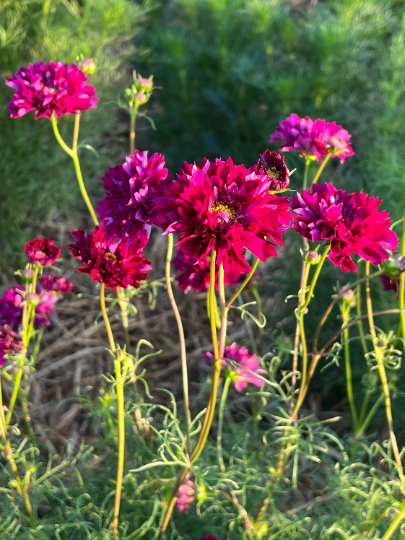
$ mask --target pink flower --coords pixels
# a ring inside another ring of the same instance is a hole
[[[194,475],[187,473],[185,478],[182,484],[179,489],[176,500],[176,505],[179,511],[184,513],[188,513],[189,506],[195,500],[196,492],[196,485],[194,479]]]
[[[388,212],[377,210],[382,202],[375,197],[370,197],[362,192],[348,194],[344,191],[338,190],[331,184],[313,185],[312,192],[308,189],[294,196],[291,203],[291,208],[295,214],[294,218],[293,227],[300,235],[313,241],[325,240],[330,242],[330,251],[329,258],[335,266],[339,266],[344,271],[357,270],[357,267],[351,256],[355,254],[375,265],[379,265],[389,257],[388,251],[395,251],[398,241],[394,232],[390,230],[391,221]]]
[[[230,157],[226,162],[216,159],[213,163],[205,160],[201,166],[186,164],[176,180],[170,178],[158,185],[159,195],[155,200],[156,204],[154,223],[164,229],[164,234],[178,232],[181,236],[178,244],[187,257],[195,257],[199,261],[205,259],[213,249],[217,252],[217,263],[226,266],[238,267],[242,270],[250,271],[250,267],[243,255],[245,246],[263,261],[277,254],[273,244],[282,245],[281,235],[290,225],[290,216],[288,209],[288,199],[269,194],[271,179],[265,174],[257,174],[254,167],[246,169],[244,165],[235,165]]]
[[[176,280],[180,289],[181,289],[187,294],[192,288],[197,292],[207,291],[210,283],[210,262],[209,258],[198,261],[195,257],[186,257],[181,248],[178,248],[176,256],[173,260],[173,267],[181,273],[176,276]],[[225,284],[233,285],[241,279],[247,276],[245,271],[241,274],[240,270],[227,267],[224,272],[224,278]],[[216,272],[216,284],[218,287],[218,275]]]
[[[41,275],[41,280],[43,288],[49,291],[53,291],[58,293],[65,294],[70,293],[73,287],[72,282],[66,280],[64,277],[56,275]]]
[[[60,249],[55,246],[53,241],[48,239],[42,238],[34,238],[34,239],[26,243],[24,248],[27,256],[33,264],[44,267],[53,265],[61,253]]]
[[[58,117],[68,113],[74,114],[95,107],[98,99],[95,95],[94,87],[86,84],[88,77],[74,62],[70,67],[64,63],[51,61],[48,65],[42,61],[35,64],[29,64],[29,68],[21,67],[16,74],[6,80],[6,85],[10,86],[15,92],[12,97],[12,101],[7,106],[10,110],[12,118],[18,118],[34,110],[36,111],[35,118],[45,117],[51,119],[53,112]]]
[[[8,290],[0,299],[0,325],[8,324],[13,330],[17,330],[22,323],[23,302],[25,301],[25,291],[22,286],[17,285],[13,288]],[[35,306],[35,310],[34,327],[37,328],[41,326],[50,326],[48,316],[55,313],[54,306],[57,301],[60,297],[48,291],[41,289],[35,296],[38,303]]]
[[[13,355],[22,350],[23,348],[23,344],[21,339],[19,335],[15,332],[6,324],[1,326],[0,327],[0,369],[7,360],[6,355]]]
[[[253,384],[256,386],[261,387],[266,383],[254,374],[260,375],[264,372],[260,369],[260,363],[255,355],[249,355],[247,347],[239,347],[235,342],[230,346],[225,346],[224,352],[224,356],[222,360],[222,367],[224,368],[226,377],[230,377],[235,383],[235,388],[238,392],[242,392],[247,387],[247,383]],[[203,353],[206,361],[213,363],[214,361],[214,357],[213,352],[206,351]]]
[[[167,178],[167,172],[163,156],[155,152],[148,161],[148,151],[142,152],[135,150],[135,155],[126,157],[126,163],[110,169],[103,178],[104,186],[107,193],[106,197],[100,201],[96,209],[99,213],[107,236],[114,243],[124,242],[130,244],[137,238],[144,236],[149,237],[151,226],[151,219],[154,207],[153,202],[154,191],[157,183]]]
[[[119,287],[127,288],[129,286],[139,288],[141,280],[147,279],[147,271],[151,269],[150,262],[143,256],[142,251],[147,241],[145,237],[136,239],[128,246],[113,244],[106,236],[104,230],[100,227],[96,227],[92,234],[88,234],[84,231],[76,230],[71,233],[77,243],[69,245],[72,254],[85,264],[77,270],[91,275],[93,281],[98,281],[115,290]]]
[[[334,157],[339,157],[342,164],[346,157],[354,155],[350,142],[351,135],[340,126],[333,122],[329,123],[319,119],[314,121],[309,117],[301,118],[297,115],[293,113],[285,120],[280,122],[275,131],[270,137],[270,143],[278,141],[282,142],[281,150],[288,152],[297,152],[306,157],[316,158],[319,162],[329,153]]]
[[[267,149],[260,157],[256,167],[257,174],[264,173],[271,179],[270,188],[271,191],[278,191],[286,189],[289,184],[289,172],[285,164],[284,157],[283,157],[275,152],[272,152]]]

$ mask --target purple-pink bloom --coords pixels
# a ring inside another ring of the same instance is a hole
[[[101,217],[102,225],[106,232],[106,236],[114,243],[123,242],[129,244],[133,242],[135,238],[145,236],[149,237],[151,228],[151,220],[154,208],[153,200],[156,184],[166,179],[168,173],[163,156],[155,153],[148,160],[148,152],[135,150],[134,155],[128,156],[125,163],[110,169],[102,179],[107,194],[105,198],[101,200],[96,208]]]
[[[198,261],[195,257],[186,257],[181,248],[178,248],[176,255],[172,262],[173,266],[179,273],[175,278],[180,288],[187,294],[192,288],[197,292],[207,291],[210,283],[210,262],[209,258]],[[224,269],[224,280],[225,284],[233,285],[241,279],[246,277],[246,272],[242,272],[237,268],[228,267]],[[216,286],[218,286],[218,274],[216,271]]]
[[[115,290],[119,287],[127,288],[129,286],[140,288],[140,281],[146,279],[147,271],[151,269],[150,262],[143,255],[143,249],[147,241],[145,237],[135,239],[130,245],[114,244],[106,238],[105,231],[100,227],[96,227],[92,234],[79,230],[70,232],[77,243],[69,245],[72,254],[84,264],[79,267],[78,271],[91,275],[93,281],[98,281]]]
[[[35,238],[30,241],[26,243],[24,248],[27,256],[33,264],[44,267],[53,265],[61,253],[60,249],[55,246],[53,241],[45,238]]]
[[[47,290],[62,294],[70,293],[73,287],[73,283],[67,280],[63,277],[58,275],[47,275],[43,274],[40,278],[41,279],[42,287]]]
[[[1,326],[0,327],[0,369],[7,360],[6,355],[13,355],[17,353],[23,349],[23,344],[20,336],[15,332],[6,324]]]
[[[189,507],[195,499],[196,493],[196,487],[194,475],[187,473],[183,482],[179,489],[176,500],[176,505],[179,511],[183,513],[188,513]]]
[[[303,156],[315,158],[320,162],[328,153],[333,157],[339,157],[342,164],[346,157],[354,155],[350,141],[351,136],[348,132],[334,122],[327,122],[321,119],[313,120],[309,117],[301,118],[294,113],[279,123],[275,131],[270,137],[270,142],[282,142],[281,150],[288,152],[297,152]]]
[[[266,149],[264,153],[260,155],[256,168],[257,173],[265,173],[271,179],[270,188],[271,191],[278,191],[286,189],[289,184],[289,172],[285,163],[284,157],[267,149]]]
[[[254,167],[248,169],[243,165],[235,165],[230,157],[226,162],[220,159],[211,162],[204,160],[201,167],[185,163],[176,180],[170,177],[165,181],[158,184],[159,195],[156,199],[154,223],[163,229],[165,233],[182,233],[178,243],[187,257],[195,257],[199,261],[207,258],[213,249],[217,252],[217,263],[240,268],[247,271],[252,270],[244,257],[244,248],[250,249],[262,262],[277,254],[273,244],[282,245],[282,235],[290,224],[290,215],[288,211],[288,198],[269,194],[271,179],[265,174],[257,174]]]
[[[295,214],[293,224],[293,228],[302,236],[312,241],[330,241],[330,251],[329,258],[335,266],[339,266],[344,271],[357,270],[357,267],[351,256],[355,254],[375,265],[379,265],[390,257],[388,251],[395,251],[398,244],[397,236],[390,228],[391,223],[388,212],[377,210],[382,202],[375,197],[370,197],[362,192],[349,194],[342,190],[338,190],[331,184],[312,185],[312,194],[310,188],[294,196],[291,203],[291,208]]]
[[[89,77],[74,63],[70,66],[61,62],[51,61],[48,65],[42,61],[19,69],[16,74],[6,80],[6,84],[14,90],[12,100],[7,106],[11,113],[11,118],[18,118],[34,110],[36,111],[35,118],[45,117],[51,119],[53,113],[58,117],[68,113],[75,114],[90,108],[95,108],[98,99],[95,95],[95,87],[86,84]]]
[[[230,346],[225,346],[224,352],[224,356],[222,360],[222,366],[225,371],[225,376],[230,377],[233,382],[235,382],[235,388],[238,392],[242,392],[247,387],[247,383],[255,384],[253,385],[261,387],[266,383],[255,375],[262,375],[263,371],[260,367],[260,363],[256,355],[249,355],[247,347],[239,347],[235,342]],[[213,352],[205,351],[203,354],[206,361],[214,364],[214,356]]]
[[[22,323],[23,303],[25,300],[25,292],[24,287],[17,285],[13,288],[8,290],[0,299],[0,325],[8,324],[13,330],[17,330]],[[39,298],[39,302],[35,307],[34,327],[37,328],[41,326],[50,326],[48,316],[55,313],[54,306],[57,300],[61,297],[43,289],[36,292]]]

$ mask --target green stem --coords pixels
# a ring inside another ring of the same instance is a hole
[[[252,269],[250,273],[232,296],[228,302],[226,304],[225,308],[230,308],[230,307],[238,297],[253,276],[254,272],[255,272],[259,262],[259,258],[257,258],[254,263],[252,267]]]
[[[86,190],[83,179],[79,160],[77,152],[77,142],[79,127],[80,114],[77,114],[75,120],[75,126],[74,133],[73,148],[71,149],[63,140],[58,129],[57,120],[54,112],[52,115],[52,125],[55,136],[62,149],[72,158],[74,165],[78,183],[83,198],[86,204],[95,226],[99,224],[93,207]]]
[[[181,318],[174,296],[171,281],[171,263],[173,252],[173,234],[168,234],[168,244],[167,249],[165,270],[166,286],[171,305],[175,316],[179,335],[183,386],[184,407],[185,415],[185,424],[187,447],[189,451],[191,450],[190,429],[190,420],[191,422],[189,403],[188,377],[186,348],[183,325]]]
[[[214,414],[217,397],[218,384],[221,368],[221,363],[219,357],[218,341],[216,323],[216,316],[214,311],[215,301],[215,274],[216,252],[212,251],[210,266],[210,287],[209,292],[211,296],[210,301],[210,322],[214,355],[213,377],[212,380],[211,392],[205,416],[198,440],[194,449],[190,457],[190,462],[193,463],[198,459],[205,445],[211,426]],[[178,491],[188,471],[188,467],[185,467],[180,473],[174,488],[171,494],[161,526],[157,540],[161,540],[163,535],[166,530],[174,508]]]
[[[316,184],[320,177],[325,167],[331,156],[331,154],[328,154],[324,159],[321,164],[313,180],[312,185]]]
[[[307,158],[305,161],[305,165],[303,181],[303,189],[304,191],[307,187],[308,177],[309,168],[309,165],[311,161]]]
[[[387,421],[390,437],[392,449],[400,474],[403,475],[403,468],[399,452],[393,424],[391,401],[389,387],[384,362],[384,352],[379,346],[374,323],[372,305],[370,290],[369,275],[370,263],[366,262],[366,297],[368,320],[376,357],[378,370],[382,385],[385,401],[385,405]]]
[[[381,540],[389,540],[395,532],[399,526],[401,522],[405,517],[405,505],[404,503],[401,507],[400,513],[398,515],[394,520],[384,535]]]
[[[361,409],[360,416],[358,422],[358,428],[360,431],[360,426],[362,426],[364,422],[366,415],[369,401],[372,393],[372,388],[368,387],[365,395]],[[357,431],[356,434],[358,434]]]
[[[261,298],[257,289],[254,285],[250,289],[255,299],[257,304],[258,318],[259,322],[262,323],[262,313],[263,315],[262,307],[262,303]],[[259,330],[259,355],[263,357],[263,347],[264,333],[264,329],[260,325]]]
[[[225,473],[226,470],[222,454],[223,423],[224,413],[230,382],[231,382],[230,377],[226,377],[224,382],[220,404],[219,413],[218,431],[217,440],[217,447],[218,459],[220,467],[222,472]]]
[[[361,418],[358,424],[358,427],[355,433],[358,436],[362,435],[365,432],[378,409],[378,408],[385,398],[384,394],[382,393],[376,402],[363,422]]]
[[[349,402],[352,418],[353,423],[354,431],[357,432],[358,423],[358,419],[357,412],[354,400],[352,381],[352,377],[350,359],[349,329],[346,327],[343,333],[345,362],[346,378],[347,394]],[[344,327],[349,322],[350,316],[350,305],[343,299],[342,312],[342,317]]]
[[[134,154],[135,148],[135,127],[138,109],[139,105],[136,105],[131,109],[130,114],[130,151],[131,155]]]
[[[19,391],[23,371],[24,357],[22,354],[19,364],[18,370],[15,377],[13,391],[11,396],[7,414],[6,419],[6,426],[8,426],[11,420],[12,415],[16,401]]]
[[[331,246],[327,246],[325,249],[317,266],[309,287],[308,294],[306,300],[302,305],[301,309],[307,308],[312,299],[313,293],[319,276],[323,266],[325,260],[329,252]]]

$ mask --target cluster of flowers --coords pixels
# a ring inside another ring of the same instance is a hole
[[[60,275],[42,274],[43,269],[51,267],[60,255],[60,249],[55,246],[52,240],[41,238],[36,238],[25,244],[25,250],[29,263],[22,275],[25,282],[24,286],[18,284],[6,291],[0,299],[0,367],[4,364],[8,356],[15,354],[23,349],[21,338],[18,332],[22,327],[24,306],[29,305],[35,307],[33,324],[36,329],[50,324],[49,315],[54,314],[54,305],[62,296],[72,290],[72,284]],[[35,290],[33,290],[33,282],[35,274],[34,267],[41,271],[39,280],[35,285]]]

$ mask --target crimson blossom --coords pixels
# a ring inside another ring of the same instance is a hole
[[[125,163],[110,169],[102,179],[107,194],[105,198],[101,200],[96,208],[101,217],[101,223],[106,233],[106,237],[112,240],[113,244],[123,242],[129,245],[138,238],[145,236],[149,237],[151,228],[151,220],[153,212],[153,201],[156,184],[167,178],[168,170],[164,167],[165,163],[163,155],[155,153],[148,160],[148,152],[135,150],[134,155],[128,156]]]
[[[324,120],[320,119],[314,121],[309,117],[301,118],[294,113],[279,123],[275,131],[270,137],[270,142],[281,142],[281,150],[288,152],[296,152],[306,157],[311,157],[316,159],[321,162],[325,156],[329,154],[333,157],[339,157],[342,164],[346,157],[354,155],[350,141],[351,136],[348,132],[334,122],[329,123]]]
[[[40,280],[41,278],[41,283],[43,288],[49,291],[53,291],[57,293],[66,294],[72,291],[73,286],[72,282],[68,281],[64,277],[57,275],[41,275]]]
[[[22,324],[23,304],[25,300],[25,292],[24,287],[18,285],[8,290],[0,299],[0,325],[8,324],[14,330],[18,330],[18,327]],[[55,313],[54,306],[60,296],[43,289],[38,291],[36,295],[30,294],[36,299],[34,325],[35,329],[41,326],[49,326],[50,322],[48,316]]]
[[[275,191],[285,190],[288,186],[290,181],[289,176],[289,172],[285,163],[284,157],[276,153],[266,149],[264,153],[260,155],[260,157],[256,167],[257,173],[263,172],[271,178],[270,190]]]
[[[7,360],[6,355],[13,355],[17,353],[23,349],[23,344],[20,336],[15,332],[6,324],[1,326],[0,327],[0,369]]]
[[[175,278],[180,289],[184,290],[186,295],[192,288],[197,292],[207,291],[210,284],[210,262],[209,257],[199,261],[194,257],[186,257],[182,249],[178,247],[176,255],[172,262],[174,269],[180,272]],[[224,273],[224,283],[232,285],[238,282],[241,278],[246,276],[246,272],[242,273],[229,267]],[[218,286],[218,274],[216,271],[216,286]]]
[[[6,84],[16,92],[12,95],[12,100],[7,106],[11,113],[11,118],[18,118],[34,110],[36,111],[35,118],[45,117],[51,120],[53,112],[58,117],[68,113],[75,114],[90,108],[95,108],[98,99],[95,95],[95,87],[86,84],[88,78],[84,72],[74,63],[70,66],[61,62],[51,61],[48,65],[42,61],[34,64],[29,64],[28,68],[22,67],[11,77],[6,80]]]
[[[226,162],[220,159],[210,162],[205,159],[201,167],[186,163],[176,179],[170,178],[158,184],[155,211],[154,223],[163,229],[165,233],[182,233],[178,244],[187,257],[194,257],[199,261],[207,258],[213,249],[217,252],[217,263],[251,272],[251,268],[243,256],[245,247],[254,253],[260,260],[264,261],[277,254],[273,244],[282,245],[282,234],[290,226],[290,214],[288,210],[288,198],[268,194],[272,180],[265,174],[256,173],[256,166],[248,169],[243,165],[235,165],[230,157]]]
[[[295,214],[292,228],[302,236],[312,241],[330,241],[330,251],[329,258],[333,264],[345,271],[357,271],[357,267],[351,256],[355,254],[375,265],[379,265],[390,257],[388,251],[396,251],[398,240],[396,234],[390,230],[391,221],[388,212],[377,210],[382,202],[376,197],[370,197],[362,192],[347,193],[342,190],[338,190],[330,183],[318,185],[314,184],[312,188],[296,194],[292,199],[291,208]]]
[[[261,387],[266,383],[254,374],[260,375],[264,372],[260,368],[260,363],[256,355],[249,355],[247,347],[239,347],[235,342],[230,346],[225,346],[224,352],[224,356],[222,360],[222,366],[225,373],[225,377],[229,377],[235,384],[235,388],[238,392],[242,392],[247,387],[247,383],[255,384],[253,385]],[[204,359],[210,363],[214,363],[214,352],[204,351]],[[234,365],[233,363],[238,364],[240,365]]]
[[[113,244],[106,237],[104,230],[100,227],[96,227],[91,235],[84,231],[77,230],[70,232],[77,243],[69,245],[72,254],[85,264],[78,268],[78,271],[91,275],[93,281],[98,281],[104,283],[107,287],[115,290],[119,287],[127,288],[129,285],[138,289],[140,285],[140,281],[146,279],[147,275],[147,271],[151,269],[150,262],[142,255],[142,250],[148,240],[144,238],[136,239],[128,246]]]
[[[48,239],[42,238],[35,238],[30,241],[26,243],[24,248],[27,256],[33,264],[40,266],[45,267],[53,265],[61,253],[60,249],[55,246],[53,241]]]

